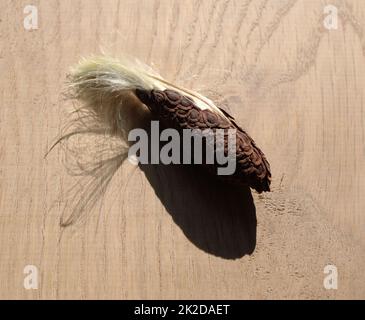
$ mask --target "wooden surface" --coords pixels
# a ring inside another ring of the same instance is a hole
[[[328,30],[323,26],[325,0],[157,1],[35,0],[39,15],[39,30],[26,31],[23,26],[25,1],[1,0],[0,5],[0,86],[1,90],[0,129],[0,299],[113,298],[215,298],[219,299],[274,298],[365,298],[364,252],[365,204],[364,122],[365,118],[365,2],[361,0],[332,0],[339,13],[338,30]],[[265,151],[273,169],[273,193],[260,195],[244,190],[230,189],[187,168],[155,167],[136,168],[127,162],[115,174],[106,193],[91,212],[85,224],[78,227],[60,230],[61,198],[75,182],[64,173],[60,148],[44,159],[44,154],[60,132],[65,105],[61,95],[68,68],[81,57],[102,51],[117,56],[121,53],[130,54],[155,67],[165,78],[204,93],[229,110]],[[25,265],[35,265],[39,271],[39,286],[37,290],[26,290],[23,285]],[[330,263],[338,268],[338,290],[326,290],[323,285],[324,267]]]

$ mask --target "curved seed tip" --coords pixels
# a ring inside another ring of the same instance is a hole
[[[152,102],[152,98],[151,91],[140,89],[137,88],[135,91],[136,95],[140,101],[146,105],[150,104]]]

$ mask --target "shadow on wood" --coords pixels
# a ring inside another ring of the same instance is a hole
[[[194,245],[208,253],[227,259],[235,259],[254,252],[256,244],[256,212],[250,189],[233,186],[224,183],[202,171],[198,166],[186,165],[140,165],[158,197],[175,222],[182,230],[186,236]]]

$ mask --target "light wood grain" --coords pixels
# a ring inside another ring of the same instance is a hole
[[[364,122],[365,80],[365,2],[361,0],[331,0],[339,10],[339,28],[329,31],[323,27],[323,9],[328,1],[312,0],[169,1],[165,0],[122,1],[114,0],[33,0],[39,11],[39,30],[27,31],[23,28],[23,9],[27,1],[1,0],[0,5],[0,86],[1,90],[0,129],[0,298],[32,299],[89,298],[129,299],[204,298],[224,299],[269,298],[365,298],[364,254],[365,202]],[[60,131],[65,104],[61,97],[68,68],[82,57],[102,50],[116,56],[121,53],[130,54],[155,67],[165,78],[204,93],[229,110],[265,151],[273,169],[273,192],[259,196],[246,190],[230,190],[187,169],[157,167],[135,168],[127,163],[115,174],[103,199],[92,211],[86,225],[61,231],[59,224],[61,209],[58,199],[74,183],[64,172],[59,148],[44,159],[44,155]],[[34,264],[40,271],[39,290],[26,290],[23,286],[23,267]],[[336,264],[339,274],[339,290],[325,290],[323,269],[326,264]]]

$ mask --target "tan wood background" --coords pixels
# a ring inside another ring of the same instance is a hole
[[[361,0],[244,0],[231,1],[130,0],[33,0],[39,14],[39,30],[27,31],[23,26],[25,0],[1,0],[0,5],[0,68],[1,72],[0,145],[0,299],[110,298],[114,299],[147,298],[212,298],[216,299],[277,298],[365,298],[364,252],[365,204],[365,143],[365,2]],[[101,51],[117,56],[121,53],[130,54],[155,67],[165,78],[204,93],[217,101],[234,115],[239,123],[250,132],[267,155],[273,169],[273,193],[259,195],[243,190],[231,189],[186,168],[147,167],[142,170],[126,163],[115,174],[105,195],[90,213],[85,225],[61,230],[59,223],[61,212],[60,198],[75,183],[64,172],[59,148],[44,159],[44,154],[60,132],[65,104],[61,97],[68,68],[80,58]],[[35,265],[39,271],[39,286],[37,290],[26,290],[23,285],[25,265]],[[334,264],[338,270],[338,290],[326,290],[323,285],[324,266]],[[324,6],[332,4],[338,8],[339,22],[337,31],[324,28]]]

